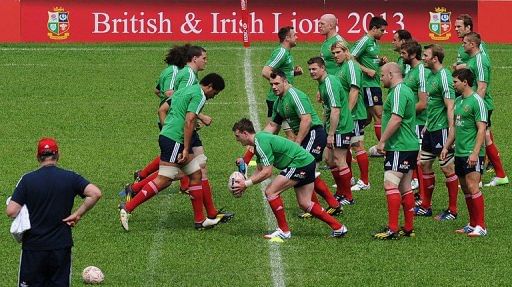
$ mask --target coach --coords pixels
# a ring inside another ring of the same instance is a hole
[[[22,251],[18,286],[70,286],[71,252],[72,242],[71,227],[75,226],[82,216],[97,203],[101,196],[101,192],[97,187],[75,172],[62,169],[57,166],[59,155],[57,142],[50,138],[42,138],[38,144],[37,158],[41,166],[36,170],[23,175],[16,186],[11,200],[6,209],[7,216],[13,218],[17,216],[23,205],[27,206],[31,225],[31,229],[24,232],[22,240]],[[71,213],[76,195],[86,199],[75,212]]]

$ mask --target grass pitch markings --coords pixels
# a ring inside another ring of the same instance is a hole
[[[254,83],[252,75],[251,52],[252,47],[245,50],[244,57],[244,64],[245,88],[249,107],[250,119],[253,123],[256,131],[261,130],[258,113],[258,106],[255,95],[254,88]],[[284,279],[285,277],[279,245],[280,244],[272,243],[269,246],[269,256],[273,286],[278,287],[286,287]],[[273,214],[267,202],[264,192],[270,181],[267,179],[259,185],[262,193],[262,197],[268,228],[273,231],[276,227],[275,221],[273,219]]]

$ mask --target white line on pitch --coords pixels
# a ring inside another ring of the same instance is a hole
[[[254,84],[252,76],[251,53],[251,48],[245,49],[244,60],[245,91],[246,90],[249,107],[250,120],[253,122],[255,130],[259,131],[261,128],[259,121],[258,110],[258,106],[255,95],[254,88]],[[273,286],[278,287],[284,287],[285,283],[284,279],[285,277],[279,245],[280,244],[269,244],[269,249],[270,265],[272,274]],[[267,223],[270,230],[274,230],[276,226],[272,212],[267,202],[264,192],[270,181],[268,179],[263,182],[260,185]]]

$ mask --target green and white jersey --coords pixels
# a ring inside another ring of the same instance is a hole
[[[380,87],[380,60],[378,56],[380,52],[380,48],[376,40],[372,36],[366,35],[354,44],[351,50],[351,54],[358,60],[361,65],[365,67],[376,71],[375,77],[370,77],[363,73],[363,77],[362,86],[363,88],[372,87]]]
[[[266,62],[265,66],[268,66],[274,69],[280,70],[285,73],[289,83],[293,85],[294,77],[294,61],[290,51],[280,45],[272,52],[270,59]],[[271,88],[267,95],[267,100],[272,101],[276,101],[277,97],[273,92]]]
[[[176,91],[173,95],[172,100],[172,104],[166,118],[160,134],[178,143],[184,143],[184,134],[185,118],[187,113],[191,112],[195,114],[199,114],[203,108],[206,101],[206,97],[199,83]]]
[[[338,72],[337,76],[340,80],[341,84],[343,88],[346,92],[348,97],[350,90],[352,86],[359,88],[359,93],[357,101],[351,112],[352,116],[352,120],[367,120],[367,113],[363,98],[363,90],[361,86],[362,82],[362,78],[363,74],[359,65],[352,60],[349,60],[342,63]]]
[[[324,112],[324,123],[327,133],[331,128],[330,117],[332,108],[339,108],[340,112],[338,124],[336,130],[336,134],[344,134],[351,133],[353,129],[353,122],[351,113],[348,107],[348,94],[342,87],[340,82],[336,76],[328,74],[324,81],[320,82],[318,87],[323,104]]]
[[[416,102],[412,90],[402,82],[389,89],[388,96],[384,105],[382,121],[382,129],[385,130],[393,113],[394,114],[400,116],[402,119],[400,126],[390,138],[385,142],[385,151],[415,151],[419,150],[419,144],[416,133],[416,121],[415,104]]]
[[[460,45],[457,51],[457,59],[456,63],[459,64],[467,63],[465,64],[467,64],[471,57],[465,50],[463,45]],[[483,42],[482,41],[479,47],[481,52],[485,55],[490,59],[489,55],[486,53],[487,47],[485,43]]]
[[[255,153],[257,157],[256,159],[257,163],[267,167],[272,165],[281,170],[285,169],[289,167],[294,168],[299,168],[304,167],[311,163],[315,160],[313,156],[299,145],[283,137],[266,132],[260,131],[255,134]]]
[[[289,124],[294,133],[299,132],[301,117],[303,115],[310,114],[312,119],[311,126],[321,126],[322,123],[312,105],[308,96],[301,91],[291,86],[290,87],[287,92],[276,100],[273,107],[272,121],[280,125],[286,120]]]
[[[402,57],[399,57],[397,60],[397,64],[398,64],[402,73],[402,76],[405,77],[409,71],[410,71],[411,67],[409,64],[405,64],[405,63]]]
[[[335,35],[325,40],[322,44],[320,52],[321,57],[324,59],[327,72],[332,75],[336,75],[339,69],[339,67],[334,58],[332,54],[331,49],[332,45],[336,43],[337,42],[342,42],[346,44],[346,41],[338,34]]]
[[[179,70],[177,66],[173,65],[168,65],[161,73],[158,80],[157,81],[157,86],[160,91],[159,95],[160,101],[160,105],[161,105],[165,102],[168,97],[165,94],[166,91],[171,90],[175,90],[175,86],[177,77]]]
[[[447,108],[444,102],[444,99],[450,99],[454,100],[455,96],[452,76],[448,69],[443,68],[437,72],[431,71],[427,78],[427,91],[428,95],[427,108],[427,121],[426,126],[428,131],[436,131],[444,128],[448,128]]]
[[[477,126],[477,122],[487,122],[487,110],[484,102],[478,94],[475,93],[467,97],[463,96],[456,97],[455,105],[455,109],[454,113],[455,117],[455,155],[461,157],[469,156],[472,152],[475,146],[476,139],[478,130]],[[485,153],[484,148],[484,144],[480,148],[479,156],[484,156]]]
[[[493,110],[494,106],[493,99],[491,95],[491,64],[488,56],[479,51],[475,56],[471,57],[467,64],[467,68],[471,70],[474,75],[475,79],[473,85],[473,89],[476,93],[478,86],[478,82],[483,82],[487,83],[486,93],[485,94],[484,101],[488,110]]]
[[[185,67],[179,71],[177,77],[175,85],[176,89],[175,91],[179,90],[185,87],[188,87],[192,85],[198,84],[198,76],[196,72],[189,66],[185,64]]]
[[[416,103],[419,101],[418,92],[427,92],[426,86],[426,82],[427,78],[430,73],[429,69],[425,68],[424,64],[420,62],[419,64],[414,67],[410,68],[409,72],[406,75],[404,79],[404,83],[412,90],[415,96]],[[427,110],[425,109],[420,113],[416,115],[416,125],[425,125],[427,118]]]

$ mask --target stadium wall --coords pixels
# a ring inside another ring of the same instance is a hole
[[[0,0],[0,12],[4,20],[0,42],[136,42],[161,41],[242,41],[241,4],[240,0],[198,0],[194,1],[180,0],[169,1],[163,0],[112,0],[108,1],[98,0],[80,1],[58,0]],[[296,27],[300,41],[321,41],[323,37],[318,33],[317,24],[319,15],[327,12],[336,14],[340,22],[340,34],[350,41],[355,41],[365,34],[369,19],[374,15],[383,15],[389,22],[388,30],[408,29],[420,42],[458,42],[453,26],[456,16],[462,13],[470,14],[474,18],[475,30],[483,35],[486,42],[512,43],[512,33],[499,33],[500,28],[504,27],[512,7],[512,1],[471,1],[449,0],[440,1],[422,0],[375,0],[343,1],[343,5],[334,0],[292,0],[268,1],[248,0],[247,28],[250,41],[275,41],[278,28],[288,25]],[[384,37],[382,41],[391,41],[393,37]]]

